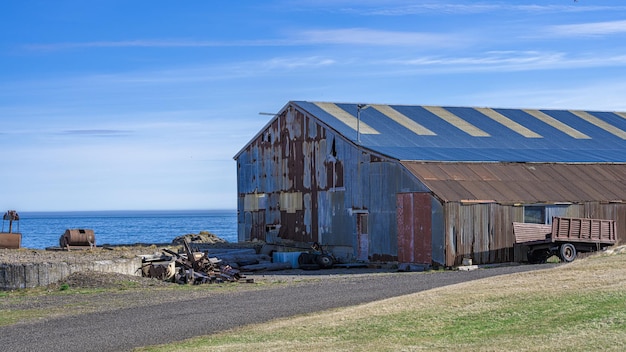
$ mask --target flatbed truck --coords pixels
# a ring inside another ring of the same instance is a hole
[[[527,257],[530,263],[542,263],[555,254],[564,262],[571,262],[576,258],[578,253],[590,252],[603,250],[617,243],[615,220],[563,217],[552,217],[552,225],[523,223],[513,222],[516,245],[528,247]]]

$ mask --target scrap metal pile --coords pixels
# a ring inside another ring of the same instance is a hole
[[[166,249],[162,249],[163,254],[149,255],[142,255],[142,276],[150,277],[182,284],[193,284],[234,282],[244,278],[242,272],[274,271],[294,269],[313,270],[332,268],[336,263],[335,258],[315,243],[311,248],[314,252],[304,251],[299,247],[300,251],[278,251],[276,247],[270,246],[259,248],[259,254],[255,248],[222,248],[202,243],[190,242],[186,237],[181,240],[182,248],[179,253]],[[244,282],[253,282],[252,278]]]
[[[162,251],[170,255],[150,256],[142,256],[142,272],[143,276],[150,277],[182,284],[199,284],[212,283],[235,282],[245,278],[238,269],[236,269],[217,258],[209,257],[207,252],[194,252],[187,241],[183,242],[184,253],[178,253],[164,248]],[[252,282],[249,278],[246,282]]]

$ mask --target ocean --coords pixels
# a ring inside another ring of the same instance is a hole
[[[59,246],[59,239],[66,229],[93,229],[95,234],[96,245],[119,245],[141,243],[169,243],[177,236],[204,231],[210,232],[229,242],[237,242],[237,223],[236,210],[188,210],[184,211],[88,211],[66,212],[18,212],[21,220],[13,223],[13,232],[22,232],[22,240],[21,247],[37,249],[42,249]],[[3,221],[3,231],[8,231],[9,221]]]

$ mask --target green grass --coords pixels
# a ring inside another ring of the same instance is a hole
[[[461,284],[364,305],[256,325],[167,345],[142,348],[147,351],[270,351],[292,350],[309,351],[447,351],[454,350],[477,351],[555,351],[626,350],[626,255],[608,257],[600,256],[581,260],[553,269],[505,276]]]

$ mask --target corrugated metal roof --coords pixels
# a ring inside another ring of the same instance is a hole
[[[626,162],[626,114],[617,112],[480,108],[464,107],[444,107],[372,104],[363,106],[358,114],[358,104],[349,104],[296,101],[292,103],[310,114],[355,143],[359,143],[364,147],[399,160],[430,161],[474,161],[543,162],[563,162],[567,163],[586,162]]]
[[[548,163],[455,163],[403,161],[402,164],[434,193],[444,201],[516,203],[542,203],[600,201],[626,201],[626,164],[570,164]]]

